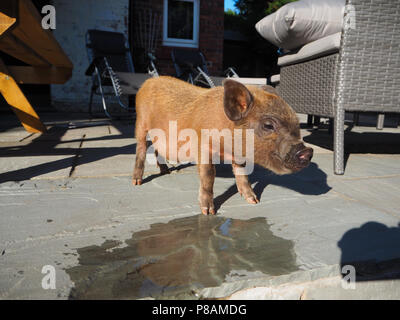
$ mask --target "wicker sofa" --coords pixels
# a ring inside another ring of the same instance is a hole
[[[338,51],[306,61],[281,66],[279,90],[283,98],[299,113],[324,117],[334,118],[334,174],[344,174],[344,119],[345,111],[357,112],[400,113],[400,1],[390,0],[347,0],[347,8],[353,8],[355,13],[355,27],[343,28],[340,37],[340,43]]]

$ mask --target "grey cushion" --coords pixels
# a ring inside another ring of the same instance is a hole
[[[313,59],[333,53],[338,52],[340,47],[341,36],[341,32],[337,33],[317,40],[307,44],[302,47],[296,52],[290,53],[278,58],[278,65],[281,66],[297,63]]]
[[[287,4],[274,13],[267,16],[261,20],[256,25],[256,29],[264,38],[278,47],[290,50],[298,48],[308,43],[341,31],[343,20],[345,4],[345,0],[302,0]]]
[[[241,77],[237,78],[233,77],[231,77],[228,79],[234,80],[241,83],[245,85],[266,85],[267,81],[267,79],[265,78],[245,78]],[[211,78],[216,86],[221,86],[223,81],[224,80],[228,78],[223,77],[217,77],[211,76]]]
[[[270,78],[270,82],[273,84],[278,84],[280,81],[280,74],[275,74],[277,75],[272,75]]]

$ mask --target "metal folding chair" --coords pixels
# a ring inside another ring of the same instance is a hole
[[[177,77],[192,84],[204,87],[216,87],[213,81],[210,77],[208,71],[205,59],[203,55],[200,51],[194,51],[190,50],[178,49],[174,48],[171,53],[172,60],[175,68]]]
[[[132,105],[133,99],[129,99],[131,96],[135,95],[143,82],[152,76],[158,76],[157,71],[150,74],[135,73],[131,54],[125,38],[122,33],[97,30],[88,30],[86,34],[86,44],[87,52],[90,64],[85,74],[92,77],[92,85],[89,106],[89,112],[92,113],[93,94],[101,95],[104,112],[110,119],[111,116],[107,109],[106,96],[111,96],[115,97],[119,105],[124,109],[128,111],[134,111]],[[127,103],[122,100],[122,96],[128,96],[128,101]],[[106,92],[105,87],[112,88]]]

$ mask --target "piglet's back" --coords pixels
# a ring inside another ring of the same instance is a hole
[[[151,78],[144,83],[137,94],[136,99],[136,110],[139,115],[142,111],[147,113],[152,112],[160,113],[165,111],[169,112],[178,113],[183,110],[200,95],[206,92],[208,90],[190,84],[179,79],[167,76],[162,76],[155,78]]]

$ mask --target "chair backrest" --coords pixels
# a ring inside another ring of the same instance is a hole
[[[186,74],[196,72],[197,67],[200,67],[207,75],[208,72],[205,59],[203,55],[200,51],[187,50],[183,49],[178,49],[174,48],[171,53],[171,56],[173,61],[177,76],[180,77]]]
[[[92,29],[87,31],[86,36],[86,44],[88,56],[90,62],[97,58],[106,57],[108,62],[113,70],[116,72],[134,72],[134,69],[131,54],[129,48],[126,44],[126,39],[122,33],[97,30]]]

